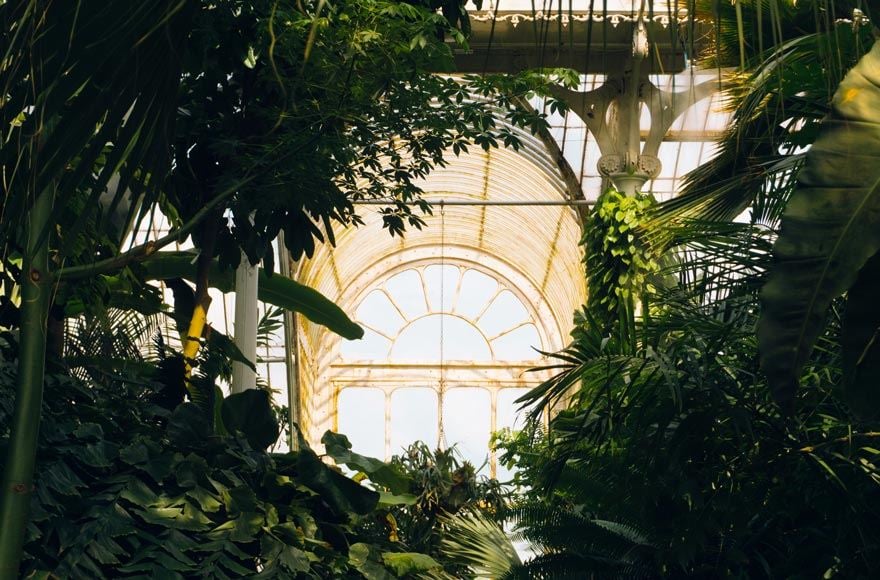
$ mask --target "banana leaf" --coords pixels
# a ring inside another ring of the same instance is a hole
[[[258,298],[262,301],[284,309],[300,313],[313,322],[324,326],[344,338],[351,340],[362,338],[364,332],[362,328],[350,319],[341,308],[316,290],[279,275],[269,275],[260,268],[258,283]],[[193,254],[182,252],[158,253],[142,264],[147,278],[158,280],[174,278],[183,278],[194,282],[196,271],[196,267]],[[210,286],[225,292],[233,292],[235,274],[233,270],[222,269],[215,261],[210,273]]]
[[[832,301],[853,286],[862,267],[880,248],[880,44],[876,44],[842,80],[833,98],[832,111],[822,124],[819,136],[808,153],[795,190],[783,216],[781,233],[774,246],[774,261],[762,294],[763,309],[758,328],[761,363],[777,401],[785,407],[791,407],[799,384],[800,373],[825,325],[825,318]]]

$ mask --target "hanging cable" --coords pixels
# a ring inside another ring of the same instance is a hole
[[[438,449],[447,449],[444,425],[444,398],[446,389],[445,366],[445,348],[444,323],[446,315],[445,292],[445,202],[441,200],[440,205],[441,228],[440,253],[440,320],[439,343],[439,370],[438,393]]]

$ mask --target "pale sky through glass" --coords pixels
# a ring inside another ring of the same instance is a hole
[[[413,441],[422,440],[432,448],[438,444],[441,407],[437,384],[414,384],[388,365],[429,364],[495,364],[502,362],[538,361],[541,357],[535,349],[543,347],[541,336],[530,312],[516,294],[489,274],[468,266],[455,264],[430,264],[420,268],[411,268],[395,274],[368,291],[355,312],[355,319],[366,328],[364,340],[343,342],[340,351],[341,360],[377,365],[370,373],[370,379],[342,388],[338,403],[338,430],[349,437],[358,452],[384,458],[400,452]],[[489,473],[489,440],[493,424],[493,391],[488,388],[456,383],[447,385],[442,404],[445,445],[455,444],[461,456]],[[516,415],[512,401],[527,389],[505,389],[503,384],[493,384],[498,399],[494,426],[498,429],[514,426]],[[377,377],[382,379],[383,389],[367,388]]]

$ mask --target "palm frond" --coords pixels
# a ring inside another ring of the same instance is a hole
[[[126,195],[145,198],[144,203],[131,206],[145,208],[155,201],[170,163],[169,146],[172,126],[177,113],[176,88],[180,82],[181,55],[195,4],[177,0],[151,0],[121,7],[94,0],[47,5],[33,0],[18,0],[1,3],[3,62],[10,65],[0,67],[0,93],[9,97],[0,104],[0,123],[11,130],[0,146],[0,163],[6,176],[0,235],[5,240],[15,240],[14,232],[33,204],[34,194],[52,186],[57,191],[50,223],[61,223],[60,232],[69,246],[86,227],[116,210]],[[109,204],[104,209],[97,201],[105,193],[112,178],[118,179]],[[69,210],[76,202],[85,214]]]
[[[646,566],[625,563],[589,554],[559,553],[549,553],[535,557],[519,567],[512,569],[502,580],[565,580],[634,579],[655,577]]]
[[[132,369],[136,367],[144,370],[152,366],[159,358],[153,339],[160,332],[161,322],[161,315],[143,315],[135,311],[110,308],[66,320],[65,359],[74,374],[81,378],[94,378],[111,376],[122,379],[126,368]],[[138,373],[131,373],[132,377]]]
[[[729,221],[751,206],[753,222],[775,226],[794,184],[794,179],[802,161],[802,149],[814,140],[818,125],[828,111],[834,89],[845,73],[870,46],[869,31],[842,22],[785,40],[764,54],[765,59],[749,77],[729,77],[729,106],[734,110],[732,122],[721,139],[719,154],[687,175],[681,195],[654,208],[653,222],[659,224],[682,218],[693,218],[709,221]]]
[[[451,559],[469,567],[477,579],[492,579],[501,578],[514,567],[522,563],[512,543],[503,530],[498,524],[477,511],[464,511],[453,515],[440,518],[440,523],[445,529],[441,543],[441,551]]]

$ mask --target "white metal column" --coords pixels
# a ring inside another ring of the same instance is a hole
[[[246,359],[256,364],[257,329],[258,323],[258,268],[250,264],[247,257],[242,253],[242,260],[236,272],[235,283],[235,294],[234,343]],[[238,393],[256,387],[256,373],[248,366],[240,362],[234,361],[231,392]]]

